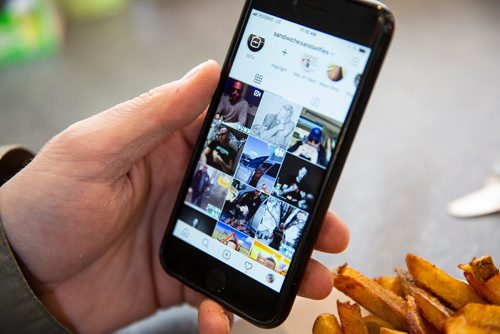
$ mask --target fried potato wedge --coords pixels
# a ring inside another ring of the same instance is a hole
[[[354,334],[368,334],[368,330],[362,318],[360,306],[358,304],[349,302],[341,302],[337,299],[337,308],[339,316],[342,329],[343,333]]]
[[[500,306],[479,304],[470,303],[465,306],[456,313],[458,315],[464,316],[468,323],[474,325],[484,327],[496,331],[500,332]]]
[[[390,276],[380,276],[382,277],[377,277],[373,279],[376,283],[380,284],[383,287],[387,289],[392,291],[402,297],[404,296],[404,294],[401,289],[400,282],[398,277]]]
[[[500,274],[497,274],[484,283],[484,285],[488,290],[491,294],[490,295],[491,300],[489,301],[493,303],[493,304],[500,305]]]
[[[468,264],[471,266],[472,272],[476,278],[483,282],[487,281],[495,275],[499,274],[499,270],[494,264],[493,259],[489,256],[484,256],[479,258],[475,258]]]
[[[478,295],[471,286],[452,277],[443,270],[424,259],[413,254],[408,254],[406,257],[406,263],[409,271],[418,285],[431,292],[453,309],[458,309],[469,303],[486,303]]]
[[[383,327],[383,328],[380,329],[380,334],[403,334],[407,333],[407,332],[395,330],[396,329],[391,329]]]
[[[368,330],[368,334],[378,334],[380,333],[380,329],[383,327],[390,329],[394,329],[394,327],[388,322],[377,317],[373,315],[369,315],[362,318]]]
[[[380,285],[372,280],[346,265],[342,265],[334,274],[334,286],[339,290],[360,304],[366,309],[376,316],[392,324],[397,330],[408,330],[408,325],[406,318],[406,302],[399,296],[390,290],[384,288]]]
[[[313,327],[313,334],[343,334],[341,327],[337,319],[333,314],[329,314],[325,313],[318,316],[315,321]]]
[[[464,316],[454,316],[447,321],[445,327],[445,333],[448,334],[487,334],[495,333],[486,328],[485,328],[468,323]]]
[[[410,294],[407,297],[407,304],[408,304],[406,316],[409,326],[409,334],[426,334],[426,330],[418,310],[417,305],[414,298]]]
[[[446,320],[452,315],[452,311],[442,304],[438,299],[428,292],[418,287],[414,282],[410,280],[408,273],[397,267],[396,271],[400,279],[402,289],[406,295],[412,296],[422,316],[434,327],[441,332],[443,331]]]
[[[500,274],[498,274],[487,281],[488,282],[483,283],[472,274],[472,273],[461,267],[464,271],[464,276],[469,283],[479,295],[483,297],[486,300],[496,305],[500,305]]]
[[[474,259],[468,264],[459,265],[459,268],[463,270],[465,278],[478,294],[488,301],[496,305],[500,305],[500,274],[498,270],[495,266],[491,258],[492,257],[482,257],[478,259]]]

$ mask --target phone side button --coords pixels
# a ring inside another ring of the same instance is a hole
[[[222,270],[218,269],[214,269],[209,272],[207,276],[206,281],[208,287],[211,291],[219,293],[224,290],[226,282],[226,276],[224,272]]]

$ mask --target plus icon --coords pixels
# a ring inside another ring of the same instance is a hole
[[[287,49],[286,49],[282,51],[283,55],[284,56],[288,54]]]

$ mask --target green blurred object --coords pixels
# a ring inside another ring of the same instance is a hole
[[[0,2],[0,67],[21,61],[32,60],[53,55],[58,50],[62,40],[62,30],[59,17],[53,1],[45,0],[5,0]]]
[[[60,3],[65,12],[70,18],[87,20],[90,19],[95,19],[109,17],[121,12],[128,4],[129,0],[59,0]]]

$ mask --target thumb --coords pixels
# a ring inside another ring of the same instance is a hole
[[[148,153],[171,133],[193,122],[206,108],[216,88],[220,73],[220,69],[215,61],[210,60],[197,66],[190,71],[181,79],[155,88],[133,99],[117,105],[92,117],[74,124],[58,136],[54,138],[47,148],[56,145],[58,153],[68,153],[73,152],[77,153],[79,159],[99,160],[106,158],[108,162],[131,164]]]
[[[201,302],[199,306],[198,317],[198,327],[200,334],[210,334],[214,333],[221,334],[228,334],[230,331],[234,320],[233,318],[233,314],[225,310],[224,308],[214,301],[206,299]]]

